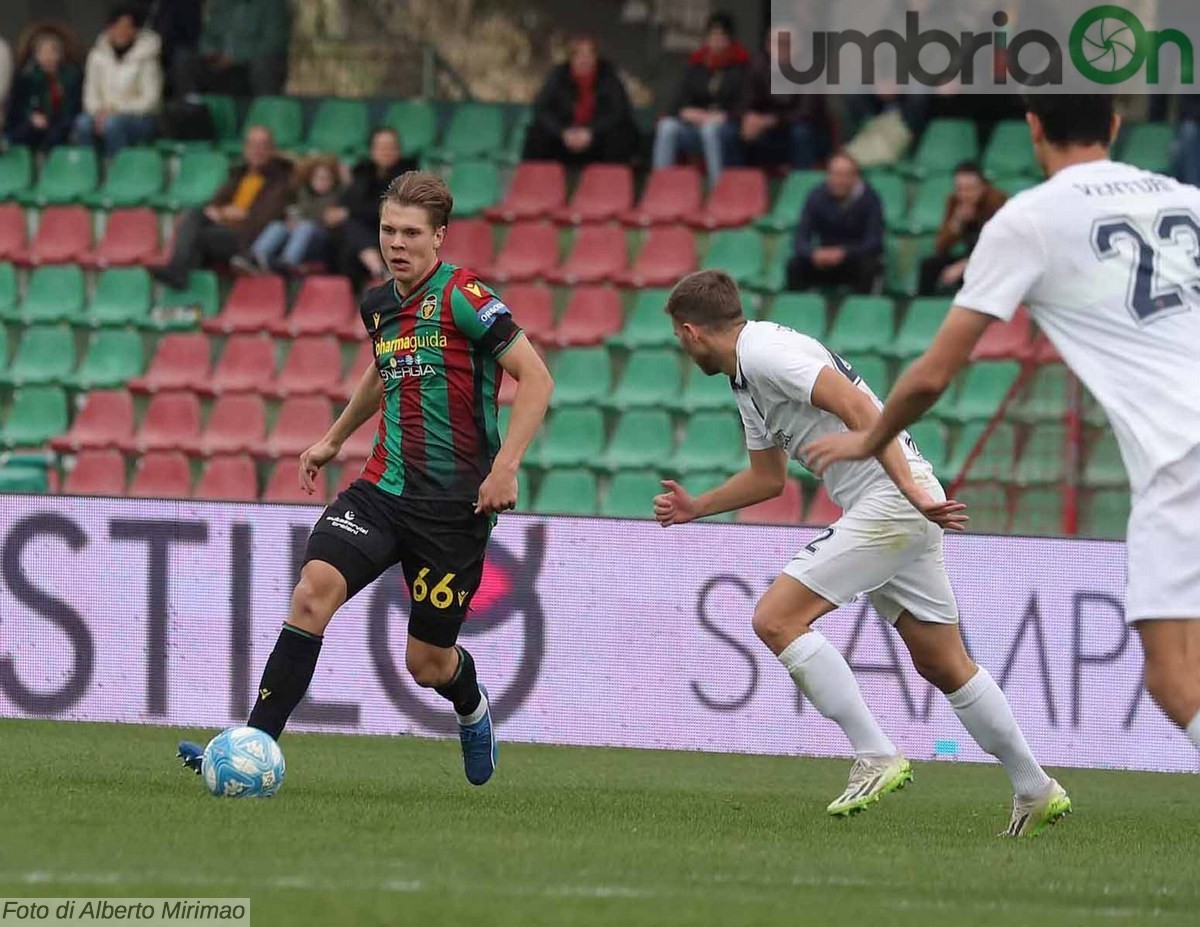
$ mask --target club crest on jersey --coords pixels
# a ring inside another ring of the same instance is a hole
[[[436,293],[428,293],[422,300],[418,312],[419,319],[427,320],[431,319],[437,309],[438,299]]]

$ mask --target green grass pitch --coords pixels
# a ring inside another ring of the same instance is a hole
[[[411,739],[289,735],[282,741],[289,767],[284,787],[274,800],[218,801],[172,759],[179,731],[148,727],[0,721],[0,896],[100,897],[125,896],[251,897],[255,925],[484,924],[493,927],[540,925],[968,925],[1196,924],[1200,918],[1200,794],[1195,776],[1068,770],[1057,772],[1075,800],[1076,813],[1035,841],[996,838],[1008,821],[1008,782],[998,767],[916,763],[916,782],[860,816],[845,821],[826,817],[823,806],[842,788],[849,765],[841,761],[503,745],[497,778],[479,790],[463,780],[457,743]]]

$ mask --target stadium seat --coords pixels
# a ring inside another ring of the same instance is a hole
[[[66,431],[68,426],[68,411],[66,393],[60,387],[45,385],[19,387],[13,394],[6,421],[0,433],[5,447],[40,447],[54,437]]]
[[[671,320],[663,311],[670,291],[664,288],[648,288],[637,291],[632,310],[622,329],[607,340],[609,344],[631,350],[647,347],[663,347],[673,345],[675,341]]]
[[[46,455],[37,451],[0,454],[0,494],[22,494],[41,495],[58,491],[57,482],[57,470],[53,469]]]
[[[212,367],[209,341],[204,335],[187,333],[167,334],[159,340],[155,354],[145,375],[130,381],[129,387],[133,392],[150,393],[173,390],[197,388],[210,380]]]
[[[869,180],[869,184],[875,191],[880,199],[885,219],[886,228],[894,232],[908,233],[909,202],[907,185],[902,177],[889,173],[873,175]],[[944,208],[944,201],[939,208]]]
[[[355,354],[345,372],[341,383],[337,389],[329,392],[330,398],[342,401],[348,401],[368,367],[374,367],[375,362],[372,342],[364,339],[359,341]]]
[[[932,175],[921,182],[917,189],[905,226],[908,233],[914,235],[933,234],[939,229],[945,214],[946,202],[953,189],[953,180],[952,176]]]
[[[1040,332],[1033,337],[1027,360],[1035,365],[1063,364],[1063,358],[1044,332]]]
[[[304,278],[291,311],[285,318],[277,319],[269,328],[270,332],[279,337],[294,338],[306,335],[338,335],[353,324],[361,337],[363,331],[354,296],[349,279],[343,276],[323,275],[309,275]]]
[[[303,121],[301,105],[298,99],[280,96],[260,96],[253,98],[243,124],[242,136],[246,129],[255,126],[263,126],[271,131],[276,148],[282,150],[294,149],[300,146],[303,136]],[[240,154],[242,147],[242,137],[234,138],[224,144],[226,151],[233,154]]]
[[[529,128],[533,121],[533,111],[532,106],[521,104],[511,108],[512,123],[508,131],[504,145],[493,156],[500,164],[511,167],[521,162],[527,138]]]
[[[379,427],[379,413],[378,412],[352,434],[343,445],[339,453],[339,459],[345,461],[347,466],[361,467],[371,455]]]
[[[0,263],[0,320],[7,318],[15,318],[15,311],[17,304],[18,283],[16,270],[11,263]],[[7,360],[7,351],[6,347],[0,353],[0,368],[5,367]],[[6,332],[0,339],[4,339],[7,333],[1,324],[0,331]],[[2,340],[0,344],[6,346],[8,341]]]
[[[684,166],[673,166],[652,171],[644,189],[639,203],[621,216],[623,223],[633,226],[669,225],[681,222],[700,209],[702,200],[702,182],[700,174],[695,168]]]
[[[531,284],[513,284],[505,287],[500,294],[505,304],[509,307],[515,321],[522,328],[529,339],[538,344],[550,343],[553,339],[555,321],[554,317],[553,294],[549,287],[540,283]]]
[[[774,525],[799,525],[803,519],[803,491],[800,483],[794,479],[788,479],[781,494],[776,497],[739,510],[735,514],[735,520],[740,523]]]
[[[144,326],[157,331],[166,331],[197,328],[203,319],[215,317],[220,308],[220,294],[218,281],[214,272],[206,270],[195,270],[190,272],[187,285],[182,289],[162,288],[154,311]]]
[[[694,236],[690,230],[679,226],[653,227],[646,237],[630,271],[616,276],[616,282],[621,285],[636,288],[673,286],[680,278],[697,269],[697,260]]]
[[[487,160],[465,160],[453,166],[451,181],[454,192],[454,214],[460,219],[479,215],[498,202],[501,197],[501,187],[499,169],[495,163]]]
[[[1090,488],[1106,488],[1127,487],[1129,482],[1127,473],[1115,436],[1111,430],[1104,428],[1093,442],[1087,455],[1083,473],[1083,484]]]
[[[78,206],[50,206],[41,211],[37,230],[27,250],[14,256],[15,263],[30,265],[59,264],[79,261],[88,254],[92,245],[92,217],[85,208]]]
[[[673,447],[673,427],[668,413],[658,409],[640,409],[624,413],[617,423],[606,449],[597,463],[600,468],[610,471],[654,466],[669,457]]]
[[[328,494],[328,470],[319,471],[316,478],[317,490],[314,495],[310,495],[301,487],[296,464],[289,461],[279,461],[272,470],[261,501],[273,503],[302,504],[311,505],[322,504]]]
[[[470,158],[486,158],[501,150],[504,144],[504,113],[500,107],[483,103],[457,103],[446,127],[441,144],[429,150],[430,157],[436,161],[457,163]]]
[[[878,354],[870,353],[850,354],[841,355],[844,361],[852,367],[861,378],[872,390],[880,398],[886,397],[890,389],[891,381],[887,363]]]
[[[766,260],[761,234],[751,228],[717,230],[710,238],[709,246],[701,265],[701,269],[726,271],[739,285],[746,285],[762,272]]]
[[[586,469],[561,468],[549,471],[542,478],[533,502],[532,511],[541,514],[578,515],[594,515],[598,513],[598,492],[596,476]]]
[[[500,283],[511,281],[522,282],[544,277],[558,264],[558,232],[554,226],[543,222],[522,222],[511,225],[492,269],[491,278]]]
[[[832,524],[842,516],[842,510],[829,496],[823,485],[818,487],[807,509],[803,522],[804,524],[823,527]]]
[[[43,207],[48,205],[76,203],[95,188],[98,176],[97,157],[92,147],[61,146],[52,149],[41,169],[37,183],[18,194],[18,199],[25,205]]]
[[[25,299],[13,309],[0,314],[4,319],[30,324],[65,322],[81,323],[84,306],[85,288],[84,276],[80,266],[67,264],[60,266],[53,265],[36,268],[30,275]]]
[[[291,342],[290,349],[277,377],[265,390],[266,394],[278,398],[315,393],[330,395],[337,390],[342,379],[342,367],[341,352],[338,342],[331,336],[309,335],[298,338]]]
[[[194,498],[211,501],[255,501],[258,496],[255,463],[246,455],[225,455],[216,457],[208,461],[196,486]]]
[[[216,399],[201,437],[188,449],[203,456],[213,456],[225,454],[252,453],[264,444],[266,435],[266,409],[262,397],[256,394],[226,394]]]
[[[33,157],[27,147],[14,145],[0,152],[0,201],[10,201],[31,187],[33,178]]]
[[[237,392],[266,392],[275,377],[276,356],[274,343],[268,338],[250,334],[233,335],[226,340],[223,352],[210,380],[195,387],[198,392],[207,395],[218,395]]]
[[[997,361],[975,364],[969,368],[963,380],[956,402],[944,409],[941,414],[953,421],[960,422],[989,419],[995,415],[1016,382],[1020,374],[1020,365],[1013,361]]]
[[[669,349],[644,349],[633,352],[628,359],[623,373],[612,395],[606,399],[605,406],[616,409],[647,408],[662,407],[665,399],[680,394],[682,384],[682,369],[679,353]]]
[[[36,325],[25,330],[11,363],[0,377],[0,383],[16,387],[42,384],[61,383],[69,379],[76,363],[76,349],[71,329],[64,325]]]
[[[1031,141],[1029,127],[1024,120],[1005,120],[995,125],[983,156],[982,167],[986,175],[993,180],[1036,176],[1038,169]]]
[[[991,481],[1010,483],[1014,480],[1017,442],[1016,428],[1011,422],[1001,421],[988,433],[986,423],[978,421],[958,430],[952,459],[948,462],[948,471],[958,479],[967,478],[974,482]],[[978,451],[972,462],[968,460],[977,447]]]
[[[1070,379],[1064,364],[1042,366],[1028,379],[1009,412],[1009,417],[1015,420],[1028,423],[1064,420],[1067,415]]]
[[[664,401],[672,407],[688,413],[703,411],[726,410],[733,408],[734,400],[728,377],[721,375],[708,376],[692,365],[688,365],[686,384],[682,392],[675,396],[664,397]]]
[[[765,317],[768,320],[800,332],[818,340],[824,340],[827,329],[827,309],[825,300],[820,294],[810,293],[789,293],[780,294],[773,299]]]
[[[83,197],[83,202],[94,208],[106,209],[125,208],[149,204],[155,196],[162,192],[164,168],[161,154],[155,148],[131,146],[122,149],[110,160],[103,183],[94,191]]]
[[[941,325],[950,307],[949,301],[941,297],[927,297],[911,300],[906,315],[895,337],[891,342],[880,346],[880,350],[885,356],[905,360],[917,357],[928,348]]]
[[[171,212],[201,207],[208,203],[221,185],[225,182],[229,171],[229,158],[219,150],[198,149],[185,152],[181,157],[178,170],[164,192],[155,195],[150,198],[150,203],[157,208]]]
[[[132,441],[134,432],[134,413],[132,396],[126,389],[94,390],[87,394],[67,433],[56,437],[50,442],[53,449],[60,452],[75,452],[87,449],[99,449],[121,446]]]
[[[790,240],[782,236],[777,242],[770,256],[759,273],[751,277],[745,284],[745,288],[767,297],[783,292],[786,288],[787,266],[791,257],[790,248]]]
[[[911,426],[907,430],[921,454],[933,467],[935,474],[942,476],[946,475],[948,456],[946,430],[940,423],[930,420],[916,422]]]
[[[1122,539],[1126,538],[1130,509],[1130,494],[1124,490],[1102,490],[1090,494],[1083,508],[1081,515],[1080,533],[1089,537],[1113,539]]]
[[[606,339],[620,330],[623,320],[620,299],[616,290],[606,287],[593,285],[574,288],[567,305],[554,330],[553,341],[560,346],[586,346],[602,344]]]
[[[159,451],[146,454],[138,458],[128,493],[131,498],[187,498],[191,496],[191,473],[187,457],[179,451]]]
[[[978,161],[979,149],[976,124],[968,119],[953,119],[943,118],[931,120],[926,127],[916,150],[912,166],[916,174],[921,177],[950,174],[960,161]]]
[[[758,220],[756,224],[759,229],[765,232],[783,233],[792,231],[798,224],[801,213],[811,192],[824,183],[824,173],[817,170],[797,170],[789,173],[776,196],[774,203],[769,213]]]
[[[612,390],[612,375],[609,354],[602,348],[564,349],[558,353],[553,366],[555,386],[551,401],[554,407],[573,405],[598,405]]]
[[[73,466],[67,474],[62,490],[65,494],[99,496],[125,496],[126,472],[124,458],[118,450],[97,448],[82,451],[76,458]]]
[[[632,169],[627,165],[593,164],[584,168],[573,196],[568,204],[557,211],[554,217],[557,221],[569,224],[598,223],[613,221],[632,209],[634,200],[634,186]]]
[[[439,257],[445,262],[473,270],[485,278],[489,277],[494,253],[492,229],[484,220],[456,218],[450,222]]]
[[[1146,170],[1170,175],[1172,166],[1172,151],[1174,143],[1174,127],[1166,123],[1151,123],[1147,124],[1126,124],[1119,143],[1120,160]]]
[[[28,241],[25,214],[21,206],[14,203],[0,205],[0,261],[25,261],[28,249]]]
[[[96,247],[82,254],[78,261],[89,269],[135,265],[158,265],[164,258],[159,246],[158,219],[153,211],[143,208],[116,210],[109,213],[102,238]]]
[[[139,453],[160,450],[175,450],[196,454],[200,444],[201,410],[199,397],[191,392],[167,392],[155,394],[149,401],[144,415],[131,443],[122,445],[123,450]]]
[[[1021,451],[1015,475],[1015,483],[1022,486],[1061,483],[1066,477],[1067,432],[1065,426],[1058,424],[1042,424],[1031,428]]]
[[[602,414],[598,407],[584,408],[569,408],[555,411],[543,431],[537,462],[544,468],[590,466],[601,456],[604,442],[604,422]],[[534,462],[531,455],[530,463]]]
[[[957,500],[967,505],[967,513],[971,516],[965,530],[976,533],[998,533],[1007,531],[1009,523],[1009,505],[1006,491],[1001,487],[990,484],[969,484],[956,493]]]
[[[1031,324],[1027,311],[1021,306],[1009,322],[995,321],[987,328],[972,352],[971,361],[1016,359],[1022,360],[1028,357],[1031,349]]]
[[[1037,489],[1024,491],[1016,494],[1009,531],[1013,534],[1031,536],[1059,535],[1063,533],[1063,497],[1060,489]]]
[[[686,222],[696,228],[710,230],[743,226],[766,213],[769,205],[766,175],[759,168],[729,167],[722,171],[705,204],[700,208],[686,217]]]
[[[506,193],[500,202],[485,210],[485,217],[491,221],[509,223],[526,220],[549,219],[566,204],[566,179],[563,164],[556,162],[543,162],[527,161],[517,165]]]
[[[662,492],[661,478],[655,471],[647,469],[617,472],[611,479],[600,506],[599,514],[609,517],[636,519],[646,519],[653,516],[653,497]]]
[[[278,417],[265,445],[258,449],[266,456],[274,458],[297,456],[318,440],[328,429],[333,421],[332,407],[328,398],[317,396],[299,396],[286,399],[281,406]]]
[[[385,112],[380,125],[394,129],[398,134],[403,153],[410,157],[419,157],[429,150],[435,144],[437,137],[437,115],[432,103],[424,100],[401,100],[391,103]]]
[[[202,327],[205,331],[222,334],[267,332],[284,320],[286,309],[286,291],[284,278],[271,274],[237,277],[220,314],[213,318],[203,320]]]
[[[233,97],[213,94],[204,94],[202,98],[211,116],[215,132],[215,142],[219,145],[224,145],[228,143],[240,143],[242,136],[241,125],[238,114],[237,102]],[[240,152],[240,148],[234,148],[234,152]]]
[[[853,353],[869,353],[882,354],[885,347],[893,342],[895,335],[895,311],[892,299],[876,296],[849,296],[843,302],[837,312],[828,336],[829,346],[840,354]]]
[[[687,423],[683,439],[668,465],[670,469],[683,474],[706,471],[733,471],[746,465],[745,439],[738,417],[733,412],[718,412],[701,412],[693,415]]]
[[[608,225],[585,225],[578,230],[570,253],[562,265],[550,271],[546,278],[553,283],[570,286],[603,282],[613,280],[627,271],[629,263],[626,233],[622,228]]]
[[[112,329],[102,329],[92,335],[85,354],[79,368],[67,382],[76,389],[115,388],[142,374],[145,364],[142,334],[136,331]]]
[[[369,116],[366,102],[360,100],[329,98],[321,101],[317,107],[307,136],[305,148],[311,153],[333,153],[349,159],[358,159],[367,148],[369,127]]]

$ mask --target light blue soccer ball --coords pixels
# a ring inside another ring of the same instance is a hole
[[[284,779],[285,761],[277,742],[265,732],[255,728],[245,726],[227,729],[212,739],[205,748],[202,767],[206,786],[214,796],[235,798],[270,797],[278,791]]]

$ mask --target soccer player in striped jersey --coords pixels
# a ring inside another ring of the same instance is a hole
[[[367,292],[359,309],[375,353],[347,406],[325,436],[301,455],[299,476],[304,489],[313,494],[318,471],[334,459],[349,436],[379,411],[379,431],[362,475],[325,509],[311,534],[289,615],[264,669],[258,696],[247,723],[277,738],[310,684],[326,627],[339,607],[395,564],[401,564],[411,599],[405,664],[414,681],[446,698],[457,715],[466,777],[478,786],[492,777],[497,757],[496,733],[472,655],[455,642],[481,579],[486,546],[496,515],[517,505],[517,470],[546,413],[553,385],[547,368],[515,322],[509,308],[469,270],[438,259],[454,200],[444,181],[434,174],[412,171],[395,178],[382,199],[379,228],[380,248],[393,279]],[[501,439],[497,423],[497,393],[504,372],[518,382],[507,434]],[[199,771],[201,757],[197,745],[180,744],[185,764]]]

